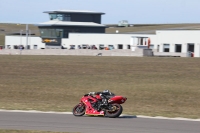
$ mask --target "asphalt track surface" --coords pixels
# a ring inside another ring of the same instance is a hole
[[[84,116],[82,117],[75,117],[71,114],[65,114],[43,113],[36,113],[14,112],[7,112],[2,111],[0,114],[0,129],[8,129],[31,130],[37,130],[50,131],[67,132],[94,133],[200,133],[200,122],[198,121],[171,120],[156,119],[142,118],[138,118],[134,116],[122,116],[118,118],[93,117]]]

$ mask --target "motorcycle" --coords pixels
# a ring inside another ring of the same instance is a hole
[[[120,116],[123,110],[123,107],[119,104],[123,104],[127,99],[126,97],[121,96],[117,96],[114,94],[110,95],[106,97],[108,101],[108,104],[106,105],[102,105],[102,99],[100,95],[98,94],[97,94],[94,96],[89,94],[86,94],[80,99],[80,103],[75,106],[72,111],[74,116],[82,116],[86,114],[86,115],[95,116],[103,116],[111,118],[115,118]]]

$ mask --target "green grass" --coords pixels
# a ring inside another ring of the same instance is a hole
[[[93,91],[101,91],[107,88],[118,95],[126,96],[128,98],[127,102],[123,105],[125,113],[136,115],[163,116],[174,117],[200,118],[200,89],[199,85],[200,71],[200,60],[197,58],[171,58],[157,57],[153,58],[143,57],[100,57],[78,56],[30,56],[0,55],[0,109],[7,109],[39,110],[46,111],[71,111],[74,106],[78,103],[83,94]]]
[[[0,133],[73,133],[71,132],[56,132],[44,131],[40,131],[26,130],[8,130],[0,129]]]

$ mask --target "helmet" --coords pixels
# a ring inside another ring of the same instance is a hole
[[[109,90],[104,90],[103,93],[110,93]]]

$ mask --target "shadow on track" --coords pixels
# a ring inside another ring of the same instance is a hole
[[[133,118],[137,118],[137,116],[133,115],[122,115],[116,118],[112,118],[115,119],[127,119],[130,118],[128,119]],[[86,117],[99,118],[107,118],[111,119],[111,118],[104,116],[89,116],[85,115],[81,117]]]
[[[123,115],[119,117],[117,118],[137,118],[137,116],[131,115]]]

